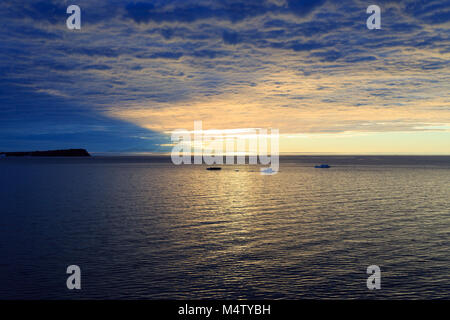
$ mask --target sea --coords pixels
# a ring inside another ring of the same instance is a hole
[[[205,165],[173,165],[168,157],[152,156],[96,156],[88,158],[0,158],[0,299],[450,299],[450,156],[281,156],[279,173],[262,176],[258,165],[224,165],[221,171],[207,171]],[[81,290],[69,290],[66,285],[68,277],[67,267],[77,265],[81,271]],[[380,289],[368,289],[368,266],[379,266]],[[328,169],[315,169],[318,164],[330,164]]]

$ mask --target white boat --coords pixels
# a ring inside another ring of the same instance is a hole
[[[275,171],[270,167],[268,168],[261,168],[260,170],[261,174],[271,175],[272,174],[276,173],[276,171]]]

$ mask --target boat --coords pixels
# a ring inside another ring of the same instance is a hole
[[[329,168],[331,167],[327,164],[323,164],[319,165],[316,165],[315,168]]]
[[[268,175],[276,173],[271,167],[267,168],[261,168],[260,170],[262,175],[263,174],[270,174]]]
[[[219,167],[207,167],[206,170],[220,170],[223,168]]]

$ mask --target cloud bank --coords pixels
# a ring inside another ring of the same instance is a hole
[[[368,2],[355,0],[333,1],[292,0],[200,1],[80,1],[76,2],[82,9],[82,30],[70,31],[65,26],[67,1],[3,1],[0,5],[0,16],[2,20],[0,58],[0,148],[30,145],[30,141],[44,145],[60,146],[69,142],[88,142],[98,151],[142,150],[157,151],[168,141],[167,132],[179,128],[191,129],[194,120],[202,120],[206,128],[224,129],[262,127],[279,128],[281,133],[292,134],[440,131],[448,131],[450,124],[450,1],[376,1],[382,10],[382,30],[370,30],[366,28]]]

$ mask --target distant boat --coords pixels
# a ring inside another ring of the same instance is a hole
[[[319,165],[316,165],[315,168],[329,168],[331,167],[327,164],[323,164]]]
[[[276,172],[270,167],[268,168],[261,168],[260,171],[262,174],[273,174]]]
[[[220,170],[223,168],[219,167],[207,167],[206,170]]]

